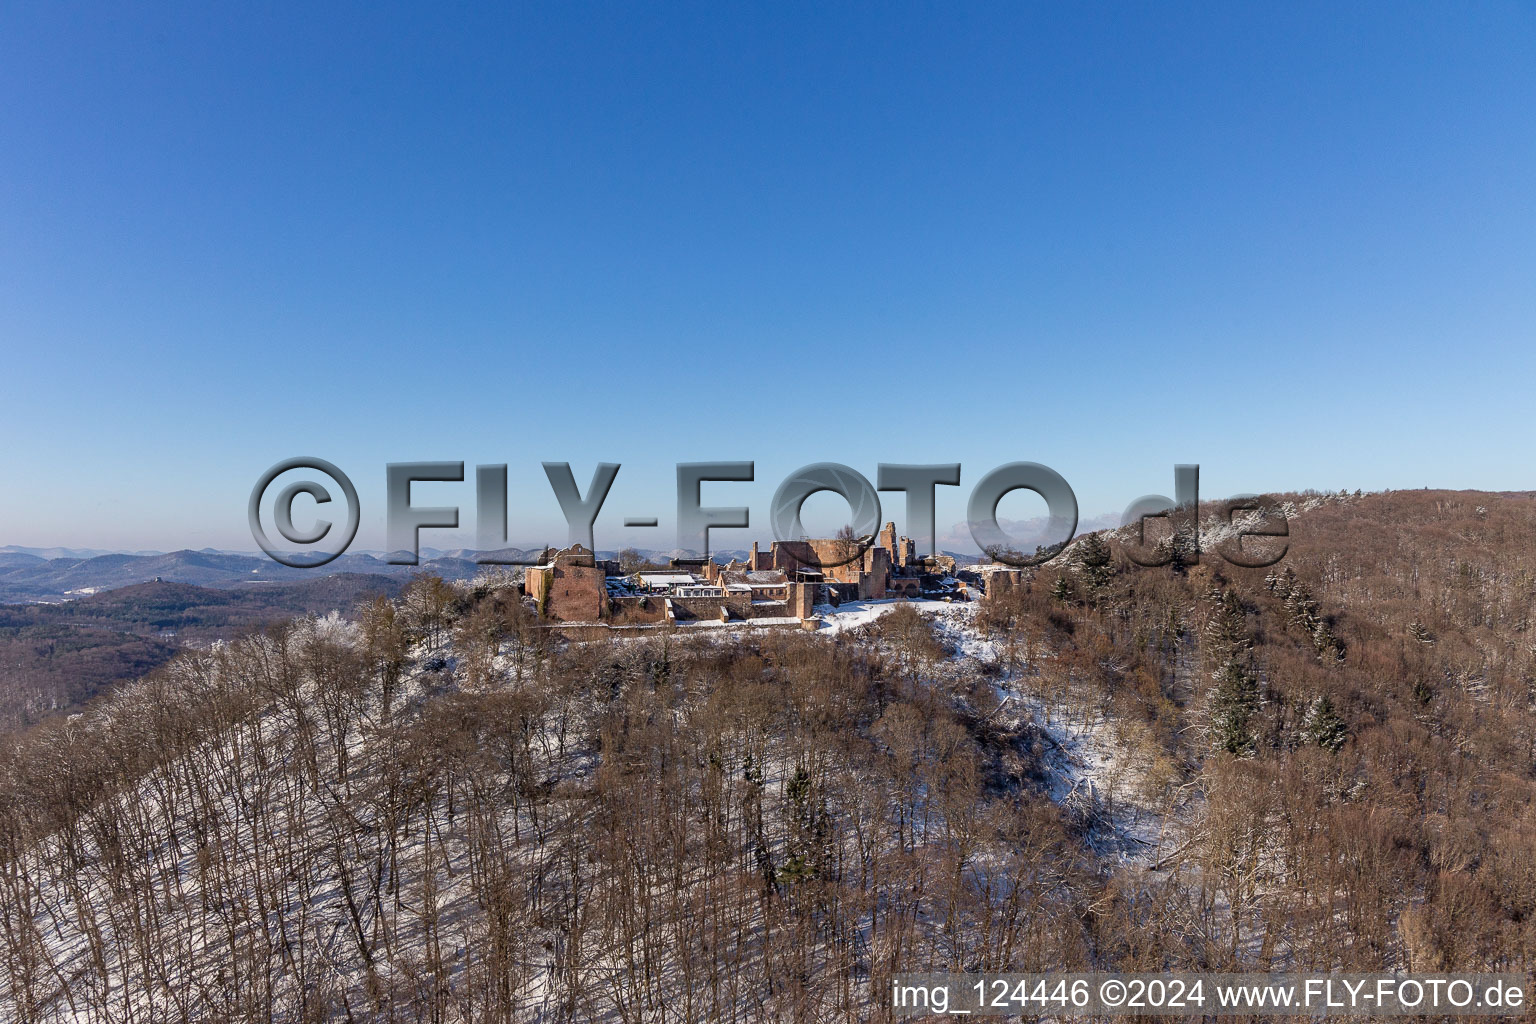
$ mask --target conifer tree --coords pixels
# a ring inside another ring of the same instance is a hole
[[[1112,553],[1109,546],[1098,533],[1090,533],[1079,542],[1077,553],[1078,559],[1090,602],[1094,602],[1113,574]]]
[[[1337,752],[1348,738],[1348,731],[1343,721],[1336,712],[1328,696],[1323,694],[1313,702],[1303,725],[1303,732],[1307,740],[1331,752]]]
[[[1230,590],[1214,594],[1216,607],[1205,629],[1204,647],[1214,684],[1209,701],[1209,727],[1213,748],[1239,756],[1251,756],[1255,750],[1256,736],[1253,722],[1261,703],[1257,676],[1251,665],[1251,640],[1246,631],[1246,617],[1242,604]]]

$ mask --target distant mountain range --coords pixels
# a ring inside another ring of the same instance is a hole
[[[109,555],[129,555],[147,557],[168,554],[160,550],[136,550],[54,547],[41,548],[16,545],[0,545],[0,564],[5,564],[4,559],[11,555],[31,556],[43,560],[49,560],[65,558],[86,559]],[[424,547],[419,550],[422,558],[459,557],[468,557],[475,553],[466,548],[449,550]],[[217,549],[206,547],[193,553],[209,555],[237,555],[261,557],[259,552],[248,550]],[[387,552],[374,549],[362,549],[350,552],[355,555],[385,556]],[[515,552],[521,549],[511,548]]]
[[[0,604],[70,601],[105,591],[156,580],[213,588],[247,588],[270,584],[304,582],[341,574],[375,576],[403,582],[416,573],[431,573],[447,579],[469,579],[490,567],[474,562],[475,550],[422,548],[419,565],[392,565],[381,552],[347,553],[317,569],[291,568],[262,555],[205,549],[168,552],[107,552],[91,549],[31,548],[9,545],[0,548]],[[640,555],[662,565],[672,556],[691,557],[685,552],[645,550]],[[530,562],[539,558],[541,550],[507,549],[499,554]],[[715,560],[745,559],[749,553],[745,548],[713,551]],[[977,561],[975,556],[948,551],[962,564]],[[617,558],[617,551],[599,551],[599,557]]]
[[[49,558],[13,548],[0,550],[0,603],[44,602],[68,600],[155,580],[215,588],[248,588],[265,584],[305,582],[343,573],[403,580],[420,571],[455,579],[472,577],[484,567],[463,558],[424,558],[418,566],[393,565],[371,554],[346,554],[318,569],[295,569],[280,564],[265,556],[186,550],[168,553],[134,554],[63,555]]]

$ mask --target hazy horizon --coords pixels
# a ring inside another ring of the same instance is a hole
[[[939,523],[963,521],[971,483],[1006,461],[1040,461],[1070,481],[1084,515],[1116,513],[1141,494],[1170,492],[1174,463],[1199,462],[1204,495],[1313,489],[1526,488],[1536,477],[1519,441],[1536,354],[1536,61],[1536,10],[1510,2],[1477,6],[1116,9],[1021,7],[807,11],[600,8],[481,12],[350,6],[298,13],[187,7],[93,16],[45,5],[0,13],[0,176],[0,330],[7,342],[0,415],[6,435],[0,540],[20,545],[147,549],[252,548],[245,502],[262,471],[289,456],[317,455],[345,469],[362,499],[358,548],[382,548],[384,464],[412,460],[464,461],[469,482],[418,485],[418,503],[459,505],[463,531],[423,535],[430,547],[474,546],[474,465],[508,463],[513,537],[563,539],[565,526],[538,463],[568,460],[583,488],[598,461],[623,464],[599,525],[615,542],[672,547],[676,462],[755,459],[756,483],[706,485],[705,503],[750,506],[759,539],[777,483],[805,464],[962,463],[962,486],[939,489]],[[1002,515],[1027,520],[1043,506],[1016,492]],[[837,520],[836,498],[818,495],[807,515]],[[650,533],[620,530],[629,515],[660,519]],[[904,526],[899,494],[885,513]]]

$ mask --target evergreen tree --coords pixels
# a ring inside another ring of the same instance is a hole
[[[1199,547],[1192,530],[1177,527],[1166,541],[1170,558],[1169,565],[1176,575],[1185,575],[1190,567],[1199,564]]]
[[[1348,730],[1343,721],[1336,712],[1328,696],[1324,694],[1314,701],[1303,724],[1303,732],[1307,740],[1331,752],[1337,752],[1348,738]]]
[[[1077,557],[1081,567],[1081,574],[1088,592],[1090,602],[1096,600],[1100,592],[1113,575],[1112,553],[1109,544],[1097,533],[1089,533],[1077,545]]]
[[[1214,748],[1239,756],[1251,756],[1255,751],[1256,737],[1253,722],[1260,705],[1257,677],[1251,670],[1234,661],[1224,665],[1219,673],[1211,701],[1211,725]]]
[[[1257,739],[1253,721],[1261,704],[1257,675],[1251,665],[1252,642],[1246,631],[1246,616],[1241,602],[1230,590],[1215,594],[1216,607],[1205,629],[1204,648],[1214,683],[1209,702],[1209,728],[1214,749],[1240,756],[1251,756],[1254,752]]]
[[[1326,661],[1338,661],[1344,658],[1344,645],[1333,632],[1318,603],[1307,586],[1297,578],[1293,570],[1288,567],[1283,574],[1272,573],[1266,577],[1266,586],[1282,599],[1288,625],[1306,634],[1318,654]]]
[[[1411,692],[1415,700],[1422,705],[1427,705],[1433,699],[1435,694],[1434,687],[1422,676],[1415,679],[1411,687]]]

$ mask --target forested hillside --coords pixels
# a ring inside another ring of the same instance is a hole
[[[233,590],[221,590],[165,581],[125,586],[59,604],[0,604],[0,734],[69,712],[115,684],[139,678],[189,646],[199,647],[299,615],[353,607],[363,596],[396,595],[405,583],[390,577],[338,574],[305,581]]]
[[[1081,540],[1010,598],[969,605],[890,603],[828,609],[820,631],[687,631],[580,644],[552,638],[510,590],[424,578],[345,617],[309,618],[179,657],[73,720],[38,726],[0,754],[0,1019],[17,1020],[803,1021],[884,1019],[876,993],[895,970],[1530,970],[1536,957],[1536,647],[1529,628],[1536,588],[1536,503],[1530,496],[1418,491],[1334,498],[1295,496],[1289,553],[1276,567],[1238,570],[1212,555],[1154,570],[1129,564],[1116,538]]]

